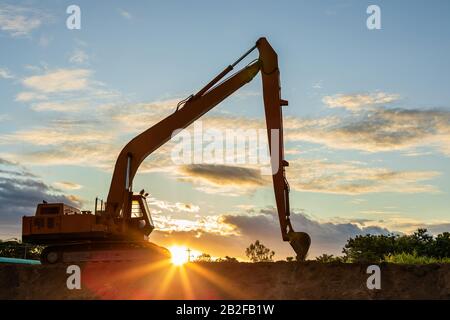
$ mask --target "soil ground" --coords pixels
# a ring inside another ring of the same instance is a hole
[[[191,263],[180,267],[164,264],[98,263],[81,264],[81,290],[68,290],[66,283],[68,277],[66,265],[51,266],[35,265],[0,264],[0,299],[450,299],[450,264],[414,265],[380,264],[381,272],[381,290],[369,290],[366,284],[367,278],[371,275],[366,273],[368,264],[326,264],[315,262],[296,263],[292,262],[257,263]]]

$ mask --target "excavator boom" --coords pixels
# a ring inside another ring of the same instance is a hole
[[[127,201],[132,184],[133,179],[142,161],[162,145],[170,140],[177,129],[184,129],[253,78],[259,70],[259,63],[255,62],[239,72],[223,83],[218,87],[211,90],[198,97],[194,96],[185,103],[183,107],[140,134],[130,141],[122,150],[116,162],[108,196],[106,204],[106,213],[115,217],[119,216],[121,212],[126,212]]]
[[[266,121],[273,177],[273,182],[277,209],[283,241],[289,241],[297,254],[298,259],[303,260],[306,256],[310,243],[310,237],[304,232],[294,232],[290,221],[289,194],[289,187],[285,175],[285,166],[289,165],[284,159],[282,106],[287,105],[287,101],[281,99],[280,92],[280,79],[277,54],[265,38],[260,38],[255,45],[234,63],[230,65],[198,92],[184,101],[182,108],[177,107],[175,112],[131,140],[122,150],[117,160],[111,182],[106,205],[105,216],[113,218],[121,217],[126,219],[131,212],[132,192],[132,181],[140,165],[148,156],[162,145],[170,140],[176,131],[187,127],[229,96],[254,78],[261,70]],[[219,84],[218,83],[227,74],[243,59],[256,48],[260,51],[258,60],[250,64]]]

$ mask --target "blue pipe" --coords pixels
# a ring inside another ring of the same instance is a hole
[[[23,264],[30,264],[34,265],[41,264],[39,260],[35,260],[25,259],[14,258],[0,257],[0,263],[4,263]]]

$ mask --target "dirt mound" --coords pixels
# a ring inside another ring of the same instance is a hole
[[[148,264],[134,265],[122,263],[94,263],[81,265],[81,290],[69,290],[66,285],[67,277],[67,266],[18,265],[8,264],[0,264],[0,299],[188,299],[317,299],[450,299],[450,265],[424,265],[420,266],[385,264],[381,264],[381,290],[369,290],[366,284],[367,278],[371,275],[366,273],[368,265],[356,264],[326,264],[311,262],[299,264],[292,262],[277,262],[273,263],[192,263],[182,267],[160,264]]]

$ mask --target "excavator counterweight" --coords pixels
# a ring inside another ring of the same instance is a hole
[[[294,231],[290,221],[289,188],[285,174],[285,167],[289,165],[284,158],[283,125],[282,108],[289,103],[281,98],[280,77],[277,54],[265,38],[260,38],[251,49],[224,70],[199,91],[178,104],[176,111],[137,136],[127,143],[118,156],[114,170],[105,207],[92,213],[71,208],[63,204],[39,204],[35,217],[23,217],[23,241],[49,245],[44,251],[41,260],[45,263],[67,262],[79,259],[83,261],[94,260],[99,257],[107,260],[126,259],[132,256],[166,258],[170,256],[167,250],[148,242],[147,238],[154,228],[144,193],[134,194],[132,190],[134,176],[144,159],[172,138],[176,132],[187,127],[251,80],[260,72],[262,80],[265,115],[271,161],[273,185],[282,238],[290,243],[297,255],[297,260],[305,260],[311,241],[307,233]],[[259,52],[259,58],[242,69],[224,80],[225,76],[256,48]]]

